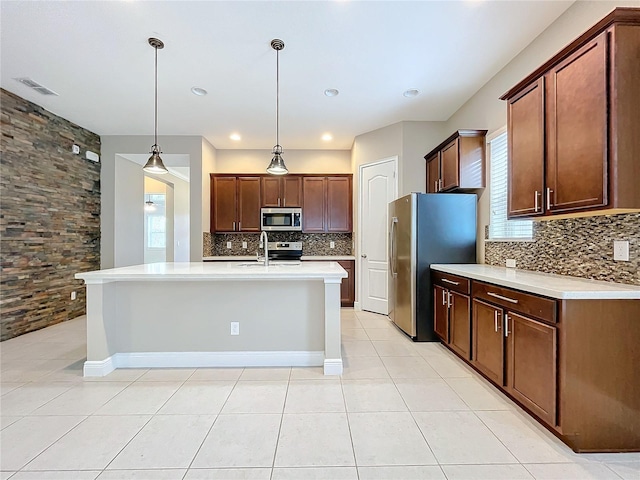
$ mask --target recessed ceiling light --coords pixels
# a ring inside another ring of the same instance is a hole
[[[232,133],[229,138],[232,140],[237,141],[241,140],[241,135],[237,133]]]
[[[207,95],[208,92],[204,89],[199,87],[193,87],[192,86],[191,91],[194,95],[200,96],[204,96]]]
[[[418,96],[420,92],[418,89],[409,89],[404,92],[403,91],[403,96],[409,98]]]
[[[325,90],[324,91],[324,95],[328,97],[333,97],[338,95],[339,93],[340,92],[336,89],[327,89]]]
[[[321,137],[323,141],[331,141],[333,138],[331,134],[330,133],[327,133],[323,134],[322,137]]]

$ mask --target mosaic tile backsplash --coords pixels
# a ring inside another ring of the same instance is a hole
[[[640,214],[634,213],[534,222],[534,242],[496,242],[486,241],[485,246],[485,263],[492,265],[505,266],[507,258],[515,259],[517,268],[534,271],[559,274],[636,285],[640,285]],[[613,261],[613,244],[614,240],[629,240],[629,261]]]
[[[343,256],[352,255],[352,233],[315,234],[298,232],[268,232],[269,241],[289,242],[298,241],[303,241],[303,256]],[[258,249],[260,233],[212,234],[204,231],[203,244],[203,256],[236,256],[255,255]],[[247,242],[247,249],[242,249],[242,242]],[[330,248],[330,241],[335,242],[335,248]],[[231,242],[232,248],[227,248],[227,242]]]

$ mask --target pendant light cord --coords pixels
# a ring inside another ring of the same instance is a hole
[[[276,144],[280,146],[279,141],[279,50],[276,50],[277,56],[277,114],[276,135]]]
[[[154,47],[155,53],[155,116],[154,120],[155,128],[154,140],[154,144],[157,148],[157,142],[158,120],[158,80],[157,63],[157,59],[158,47],[156,46]]]

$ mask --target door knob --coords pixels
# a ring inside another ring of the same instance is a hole
[[[361,257],[366,259],[367,257],[367,255],[365,254],[361,254]]]

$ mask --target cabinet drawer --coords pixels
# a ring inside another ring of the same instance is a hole
[[[432,278],[434,283],[442,286],[450,290],[467,295],[471,294],[470,293],[470,279],[446,273],[437,271],[432,271]]]
[[[473,297],[498,305],[517,312],[527,314],[548,322],[557,323],[557,304],[556,300],[538,296],[498,286],[477,281],[473,281]]]

